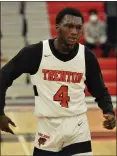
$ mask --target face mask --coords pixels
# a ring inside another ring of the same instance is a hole
[[[96,22],[98,18],[98,16],[96,15],[90,15],[89,20],[92,22]]]

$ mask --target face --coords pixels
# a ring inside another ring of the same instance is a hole
[[[90,22],[96,24],[98,21],[98,16],[95,14],[91,14],[89,17]]]
[[[62,43],[70,49],[72,49],[77,42],[81,36],[82,34],[82,18],[80,17],[75,16],[71,15],[65,15],[62,20],[60,24],[56,26],[58,34],[58,36]]]

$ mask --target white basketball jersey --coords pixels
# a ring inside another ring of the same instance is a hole
[[[64,62],[55,57],[52,53],[49,45],[49,41],[44,39],[43,44],[43,53],[42,58],[39,69],[38,70],[36,74],[31,76],[31,80],[33,85],[36,85],[38,93],[38,96],[35,96],[35,114],[39,117],[45,116],[48,117],[55,117],[74,116],[80,114],[81,114],[87,111],[87,109],[85,101],[85,96],[84,92],[85,86],[84,82],[85,80],[85,61],[84,50],[85,50],[83,45],[79,44],[79,47],[77,55],[72,59],[68,61]]]

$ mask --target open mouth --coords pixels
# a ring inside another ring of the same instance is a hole
[[[68,41],[73,44],[77,42],[77,39],[72,37],[70,37],[69,36]]]

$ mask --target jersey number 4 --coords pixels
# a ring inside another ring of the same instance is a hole
[[[63,86],[65,85],[61,86],[54,96],[53,100],[54,98],[54,101],[60,101],[60,105],[63,107],[69,108],[68,107],[68,102],[70,101],[70,97],[68,95],[68,86]]]

